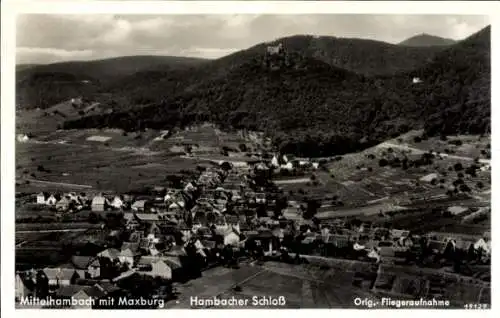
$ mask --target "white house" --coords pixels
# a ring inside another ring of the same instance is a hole
[[[172,210],[183,209],[185,205],[186,204],[182,201],[177,201],[179,202],[174,202],[168,206],[169,210]]]
[[[274,155],[271,161],[271,166],[276,168],[280,167],[279,166],[278,158],[275,156]]]
[[[57,202],[57,200],[54,195],[52,195],[46,200],[45,204],[51,206],[55,206]]]
[[[479,250],[477,249],[481,249],[487,254],[491,253],[490,252],[490,247],[485,241],[483,238],[480,238],[479,240],[474,243],[474,249]]]
[[[128,248],[124,250],[119,253],[118,258],[122,264],[128,264],[129,268],[130,267],[134,266],[135,262],[135,257],[139,254],[135,252],[134,252],[129,248]]]
[[[232,230],[230,231],[226,231],[228,232],[224,233],[224,245],[238,246],[240,239],[238,235],[233,231]]]
[[[17,136],[17,141],[20,142],[26,142],[30,139],[29,138],[26,134],[21,134]]]
[[[46,204],[47,194],[43,193],[39,193],[36,198],[36,203],[39,204]]]
[[[287,163],[280,166],[281,169],[291,171],[293,170],[293,164],[291,162],[287,162]]]
[[[110,204],[113,208],[117,209],[121,209],[122,208],[124,203],[122,199],[118,196],[115,196],[113,200]]]
[[[146,264],[151,265],[151,270],[149,271],[138,271],[142,274],[154,277],[160,277],[168,280],[172,279],[172,270],[170,266],[166,264],[166,262],[160,258],[156,259],[157,258],[147,258],[143,257],[140,261],[141,264]]]
[[[131,209],[134,211],[143,211],[145,210],[146,200],[140,200],[136,201],[132,204]]]
[[[166,203],[171,203],[171,202],[173,198],[171,194],[167,193],[164,197],[163,201]]]
[[[104,196],[101,195],[103,194],[97,194],[92,200],[91,207],[93,212],[102,212],[105,210],[106,200]]]
[[[185,186],[184,191],[189,192],[195,190],[195,189],[194,185],[190,182]]]

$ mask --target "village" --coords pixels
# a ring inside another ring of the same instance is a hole
[[[443,201],[443,196],[438,195],[434,205],[424,205],[417,199],[404,208],[402,202],[386,204],[383,198],[345,206],[324,195],[321,200],[297,196],[297,192],[287,188],[290,180],[307,183],[311,188],[321,182],[317,176],[327,170],[328,160],[312,160],[277,154],[267,155],[241,162],[226,156],[197,166],[195,171],[183,177],[171,178],[166,186],[155,186],[133,193],[71,192],[65,193],[43,192],[22,198],[19,208],[36,210],[39,216],[21,220],[16,227],[16,301],[20,307],[26,307],[26,297],[58,299],[93,299],[76,308],[96,308],[97,299],[133,298],[163,299],[167,304],[179,304],[184,284],[197,281],[212,269],[221,267],[236,271],[252,266],[283,270],[279,264],[292,264],[296,267],[336,268],[336,261],[360,264],[362,269],[354,270],[348,281],[349,288],[364,290],[377,295],[399,295],[445,298],[449,284],[473,291],[458,298],[456,302],[489,299],[489,272],[492,235],[487,231],[471,235],[457,232],[428,231],[415,221],[418,217],[439,220],[470,219],[485,214],[485,207],[457,206],[456,202],[470,202],[466,191],[458,191]],[[440,184],[433,173],[419,179],[430,188]],[[424,279],[425,275],[441,276],[441,285],[433,286],[435,279]],[[240,284],[228,288],[237,294],[245,294]],[[398,282],[418,276],[422,284]],[[136,306],[157,308],[158,302]],[[357,171],[366,172],[366,168],[358,167]],[[394,273],[408,272],[402,276]],[[51,215],[46,221],[43,215]]]

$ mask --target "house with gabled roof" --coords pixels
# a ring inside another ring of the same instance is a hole
[[[147,200],[138,200],[134,202],[131,207],[132,211],[138,212],[142,212],[146,211],[147,205]]]
[[[46,205],[51,206],[55,206],[57,202],[58,201],[54,195],[50,195],[45,202]]]
[[[98,194],[92,199],[91,208],[93,212],[103,212],[105,209],[107,204],[107,200],[102,194]]]
[[[110,206],[115,209],[119,209],[123,208],[124,204],[124,202],[120,196],[115,196],[112,201],[111,200]]]
[[[116,250],[118,249],[111,248],[109,248],[97,254],[98,257],[101,257],[109,259],[112,262],[118,259],[119,260],[120,251]]]
[[[78,273],[74,269],[58,268],[44,268],[42,271],[43,275],[47,278],[49,286],[66,286],[71,284],[75,282],[80,277]]]
[[[87,271],[90,277],[93,278],[100,277],[101,273],[100,272],[101,266],[100,262],[98,258],[94,258],[90,264],[89,265]]]
[[[157,277],[168,280],[172,280],[172,271],[171,267],[164,262],[161,258],[142,258],[138,261],[140,265],[149,265],[151,270],[142,270],[138,271],[138,273],[149,276],[153,277]]]
[[[135,251],[129,248],[128,248],[121,250],[118,256],[118,258],[122,264],[126,264],[130,267],[134,266],[140,254],[137,250]]]
[[[15,294],[16,302],[25,297],[34,296],[35,296],[36,284],[35,279],[30,273],[18,272],[17,274],[16,272],[15,283]]]
[[[85,256],[73,255],[69,263],[61,266],[61,268],[72,269],[73,269],[78,273],[79,277],[83,279],[90,275],[88,271],[90,264],[97,258],[90,256]]]
[[[42,193],[37,194],[36,201],[37,204],[46,204],[46,200],[49,198],[49,194],[45,192],[40,192]]]
[[[97,287],[95,286],[70,285],[60,287],[56,292],[56,297],[61,298],[72,299],[76,300],[72,304],[70,308],[75,309],[93,309],[93,304],[97,303],[97,300],[102,298],[106,296],[106,293]]]

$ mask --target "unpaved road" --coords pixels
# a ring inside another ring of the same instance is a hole
[[[81,188],[90,189],[93,187],[89,185],[75,184],[68,183],[58,182],[47,181],[34,179],[25,179],[23,180],[29,181],[33,183],[40,183],[45,184],[62,186],[69,187],[74,187]]]
[[[380,144],[375,147],[384,148],[395,148],[397,149],[410,151],[414,154],[422,154],[428,152],[426,151],[403,144],[397,144],[386,142]],[[475,159],[471,157],[460,156],[444,154],[443,153],[439,153],[439,156],[446,158],[458,160],[470,161],[474,161]],[[485,164],[490,164],[490,159],[479,159],[479,162]],[[438,155],[436,152],[433,152],[434,155]]]

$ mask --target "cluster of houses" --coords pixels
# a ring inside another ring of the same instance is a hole
[[[343,257],[369,260],[378,263],[401,264],[420,259],[428,262],[430,266],[441,265],[445,262],[464,261],[472,261],[482,264],[489,264],[491,257],[491,238],[489,232],[485,232],[482,236],[468,235],[453,233],[430,232],[425,235],[413,235],[407,230],[364,227],[363,224],[359,226],[346,228],[338,225],[334,226],[325,225],[314,231],[307,230],[301,242],[301,252],[307,254],[319,254],[325,256]]]
[[[228,166],[223,163],[205,169],[196,179],[185,183],[182,189],[156,189],[156,194],[143,197],[98,194],[91,198],[84,193],[59,195],[40,193],[36,199],[37,203],[65,211],[89,208],[96,213],[110,209],[123,210],[123,226],[108,231],[108,239],[99,252],[91,255],[74,255],[65,263],[16,273],[16,300],[31,295],[48,295],[59,298],[70,297],[95,298],[134,293],[138,281],[150,279],[161,281],[161,287],[170,286],[173,281],[182,281],[191,277],[194,271],[219,264],[228,264],[239,256],[270,257],[281,257],[292,254],[347,258],[368,261],[376,264],[397,262],[414,258],[455,259],[459,257],[474,257],[477,262],[488,262],[491,254],[491,238],[487,232],[482,238],[462,236],[450,233],[431,233],[427,235],[417,236],[406,230],[375,228],[365,224],[350,224],[339,220],[323,223],[304,220],[300,203],[287,201],[285,206],[279,206],[281,191],[271,183],[263,186],[256,183],[254,179],[257,173],[270,169],[288,169],[296,160],[290,160],[285,156],[274,156],[267,164],[257,163],[252,166]],[[151,292],[157,297],[168,297],[157,285]],[[318,167],[303,161],[302,166]]]
[[[203,266],[231,259],[228,255],[243,250],[250,235],[245,236],[249,229],[247,217],[227,211],[248,201],[257,204],[266,203],[265,196],[250,189],[249,169],[243,167],[230,170],[215,167],[204,171],[197,179],[186,183],[182,189],[166,190],[161,196],[153,195],[146,198],[134,198],[125,195],[109,196],[98,194],[92,197],[83,193],[70,193],[62,195],[42,193],[36,196],[36,203],[67,211],[88,208],[95,212],[102,212],[111,209],[123,210],[124,219],[123,227],[110,231],[101,251],[94,255],[74,255],[68,263],[20,272],[16,276],[16,300],[31,295],[49,295],[56,298],[89,296],[100,289],[101,283],[112,284],[117,290],[123,280],[149,277],[169,282],[182,279],[189,275],[189,264],[194,262],[193,257]],[[273,246],[267,241],[267,245],[270,251]],[[272,223],[263,222],[262,227]],[[46,286],[40,291],[40,285]],[[103,291],[96,294],[104,295]]]

